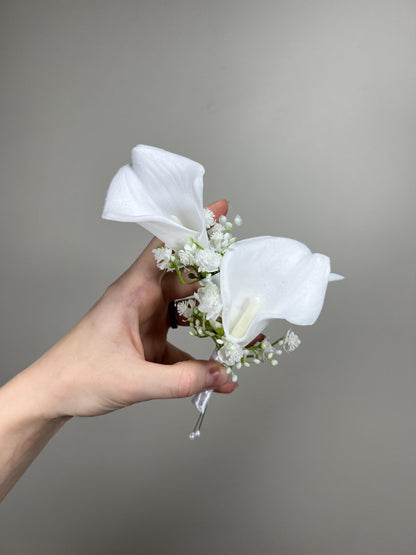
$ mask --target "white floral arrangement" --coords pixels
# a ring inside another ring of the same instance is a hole
[[[213,357],[225,365],[233,381],[237,381],[237,372],[240,368],[268,361],[273,366],[278,365],[278,356],[296,349],[301,343],[296,333],[290,329],[281,337],[273,342],[262,334],[269,322],[275,319],[283,319],[294,325],[312,325],[322,310],[328,282],[344,278],[330,272],[330,259],[325,255],[311,252],[307,246],[293,239],[279,237],[263,236],[237,241],[231,232],[243,222],[238,214],[231,223],[224,215],[216,221],[213,213],[203,207],[203,166],[187,158],[155,147],[139,145],[132,150],[132,163],[121,167],[110,184],[102,217],[113,220],[135,222],[141,225],[160,239],[161,243],[153,252],[156,264],[161,271],[176,272],[182,283],[199,284],[198,290],[190,297],[177,301],[176,307],[178,315],[190,325],[192,336],[212,339],[215,345]],[[193,402],[200,414],[190,438],[197,438],[212,390],[195,395]]]
[[[240,343],[226,337],[222,320],[223,302],[217,276],[220,271],[222,259],[229,248],[237,239],[231,235],[232,228],[242,226],[242,219],[238,214],[231,223],[222,215],[217,223],[211,210],[204,209],[206,228],[209,242],[208,246],[204,248],[191,238],[178,252],[167,245],[161,245],[153,250],[156,263],[161,270],[175,271],[183,284],[200,283],[200,288],[190,297],[176,303],[176,309],[179,315],[192,328],[191,335],[201,338],[211,338],[214,342],[218,360],[227,367],[227,372],[232,375],[232,381],[236,382],[238,378],[236,371],[243,366],[248,367],[253,363],[269,362],[274,366],[278,364],[278,358],[282,353],[295,350],[300,344],[300,338],[290,329],[281,337],[272,343],[266,336],[253,344],[243,347]],[[252,316],[246,310],[244,318],[248,319]],[[183,273],[187,274],[188,281],[184,280]],[[232,337],[238,331],[234,326]],[[253,303],[251,303],[249,311],[254,309]]]

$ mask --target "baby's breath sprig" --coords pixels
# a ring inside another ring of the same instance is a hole
[[[220,270],[222,258],[229,247],[236,241],[231,232],[234,227],[239,227],[242,222],[241,218],[238,214],[231,223],[225,216],[221,216],[217,222],[212,211],[208,209],[204,209],[208,241],[208,246],[204,247],[197,243],[192,237],[185,243],[181,249],[175,251],[166,244],[158,246],[153,252],[158,268],[168,271],[175,271],[183,284],[193,284],[217,274]],[[187,273],[187,280],[184,279],[183,273]]]

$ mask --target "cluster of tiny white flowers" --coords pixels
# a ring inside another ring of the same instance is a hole
[[[153,250],[153,252],[156,262],[158,268],[162,270],[172,271],[174,269],[171,265],[172,260],[172,249],[166,246],[162,246]]]
[[[223,254],[225,251],[236,239],[232,236],[231,231],[234,226],[237,227],[241,226],[242,222],[241,216],[237,215],[234,219],[233,223],[227,220],[226,216],[221,216],[218,222],[215,222],[208,230],[208,234],[210,242],[210,247],[216,252]]]
[[[260,347],[259,358],[261,362],[272,361],[275,355],[280,354],[282,353],[280,351],[279,354],[268,338],[266,338],[261,342]],[[277,364],[277,359],[276,362]]]
[[[198,301],[198,310],[201,312],[206,313],[206,319],[216,321],[220,315],[222,310],[222,300],[219,288],[216,284],[209,280],[194,294],[194,298]]]
[[[178,251],[178,255],[180,264],[180,267],[187,267],[191,266],[195,264],[195,258],[197,250],[197,247],[195,243],[188,243],[184,245],[184,248]]]
[[[230,368],[237,364],[239,364],[244,355],[242,346],[237,343],[229,341],[225,341],[223,346],[219,349],[218,353],[218,357],[221,362]]]
[[[167,245],[157,247],[153,252],[157,265],[161,270],[172,271],[176,270],[181,280],[183,281],[181,270],[185,269],[190,272],[188,275],[190,279],[196,282],[206,278],[220,271],[222,258],[226,251],[236,240],[230,233],[234,226],[239,227],[242,222],[241,217],[237,215],[231,223],[225,216],[221,216],[217,223],[213,212],[207,208],[204,211],[206,226],[209,242],[208,246],[204,248],[196,243],[192,238],[176,252]]]
[[[207,229],[211,228],[216,222],[214,214],[210,209],[205,208],[204,211],[206,226]]]
[[[288,352],[293,351],[297,348],[298,348],[301,343],[301,341],[297,334],[292,331],[293,330],[288,330],[288,331],[283,342],[283,347],[284,351]]]
[[[188,319],[192,318],[196,304],[195,300],[191,298],[192,299],[186,299],[177,303],[176,307],[178,314],[186,319]]]
[[[205,249],[200,249],[196,251],[195,260],[195,265],[198,266],[198,272],[203,273],[212,273],[218,271],[220,267],[222,258],[221,254],[210,248]]]

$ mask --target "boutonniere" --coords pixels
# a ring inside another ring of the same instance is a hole
[[[164,242],[153,251],[156,265],[163,271],[175,271],[183,283],[200,283],[198,290],[190,297],[176,302],[177,311],[189,324],[192,336],[211,339],[214,344],[213,358],[225,365],[233,380],[237,382],[239,369],[267,361],[273,366],[277,365],[282,354],[296,349],[301,344],[298,335],[290,328],[280,337],[273,340],[263,335],[269,321],[281,319],[298,326],[312,325],[322,310],[328,282],[344,278],[330,271],[330,259],[325,255],[313,252],[304,244],[290,238],[262,236],[239,241],[233,236],[233,229],[241,225],[241,217],[237,216],[230,222],[224,215],[216,222],[212,213],[204,208],[202,196],[204,168],[190,159],[152,147],[140,145],[132,150],[132,163],[120,169],[110,185],[103,214],[105,218],[139,223]],[[198,437],[212,391],[205,391],[193,397],[193,402],[200,415],[189,438]],[[187,274],[189,281],[184,282],[183,273]]]

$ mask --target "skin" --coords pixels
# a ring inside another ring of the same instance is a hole
[[[229,381],[225,368],[217,362],[195,360],[189,355],[167,342],[167,334],[169,327],[168,302],[191,295],[197,286],[182,285],[175,273],[163,273],[156,267],[152,251],[161,242],[155,237],[132,266],[111,285],[100,299],[73,329],[39,359],[17,375],[0,389],[0,500],[2,500],[53,436],[73,416],[84,417],[105,414],[132,404],[153,399],[187,397],[206,389],[213,389],[222,393],[231,393],[237,385]],[[227,212],[227,202],[222,200],[209,205],[217,219]]]

